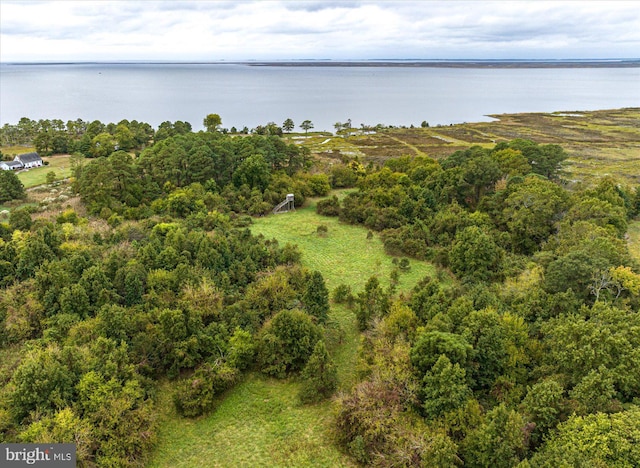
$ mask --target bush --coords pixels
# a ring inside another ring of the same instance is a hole
[[[213,409],[216,397],[235,383],[238,377],[238,370],[225,364],[219,365],[214,365],[207,364],[197,369],[191,378],[183,380],[179,383],[173,396],[174,405],[179,414],[186,417],[194,417],[199,416]]]
[[[318,214],[326,216],[340,216],[340,203],[337,197],[334,195],[333,197],[325,199],[318,201],[316,208]]]
[[[240,370],[243,370],[250,366],[253,360],[255,353],[255,346],[253,336],[249,332],[237,327],[229,341],[229,354],[228,359],[229,363]]]
[[[346,303],[353,303],[354,297],[350,286],[346,284],[339,284],[333,291],[332,297],[334,302],[339,304]]]
[[[274,316],[264,327],[261,333],[259,346],[258,359],[260,367],[264,373],[280,378],[284,378],[289,373],[301,370],[307,362],[321,336],[319,328],[314,324],[309,316],[300,310],[283,310]]]

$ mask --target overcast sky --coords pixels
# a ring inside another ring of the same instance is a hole
[[[357,1],[151,1],[26,1],[0,0],[0,61],[186,60],[387,59],[451,59],[636,58],[640,56],[640,7],[638,1]]]

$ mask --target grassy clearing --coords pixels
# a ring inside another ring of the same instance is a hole
[[[377,275],[384,286],[388,284],[390,275],[394,268],[392,257],[385,254],[382,242],[376,234],[372,239],[367,239],[367,230],[362,227],[341,223],[337,218],[320,216],[315,212],[315,199],[309,205],[294,212],[257,219],[252,228],[253,233],[261,234],[270,239],[275,238],[283,245],[287,243],[297,244],[303,254],[301,263],[308,268],[321,271],[330,290],[343,283],[350,285],[354,292],[360,291],[371,275]],[[411,289],[420,279],[435,273],[434,267],[428,263],[410,260],[411,271],[400,274],[399,291]],[[325,238],[317,235],[317,227],[324,224],[329,229]]]
[[[4,155],[9,155],[13,157],[17,155],[23,154],[35,151],[35,147],[31,146],[0,146],[0,151]]]
[[[52,171],[56,174],[56,179],[58,180],[67,178],[71,176],[70,159],[70,155],[58,155],[50,157],[44,157],[43,160],[50,163],[47,165],[19,172],[18,176],[25,188],[29,188],[44,184],[46,183],[46,174]]]
[[[219,407],[209,416],[194,420],[182,418],[177,415],[170,400],[171,385],[167,384],[161,389],[159,406],[162,411],[158,445],[150,467],[234,467],[238,466],[301,467],[329,467],[356,466],[334,446],[331,434],[332,420],[331,401],[309,406],[300,406],[296,399],[299,383],[294,380],[278,381],[254,372],[221,399]],[[306,207],[295,212],[257,219],[251,229],[254,233],[277,239],[283,246],[287,242],[299,245],[302,255],[302,264],[308,268],[321,271],[330,290],[343,283],[349,284],[354,292],[361,290],[369,277],[376,273],[383,285],[388,285],[390,274],[394,267],[391,257],[385,254],[382,243],[377,236],[367,240],[367,229],[341,223],[337,219],[319,216],[315,211],[315,200]],[[354,369],[359,341],[359,336],[353,312],[344,306],[333,305],[330,316],[329,349],[337,365],[341,389],[348,389],[354,382]],[[436,269],[424,262],[411,261],[411,270],[400,275],[399,291],[407,291],[426,275],[433,275]],[[316,230],[322,224],[328,226],[328,236],[318,237]],[[348,191],[341,191],[338,195],[342,196]]]
[[[640,262],[640,220],[629,223],[628,231],[629,241],[628,239],[629,250],[634,257]]]
[[[162,428],[155,458],[148,466],[153,467],[189,468],[194,467],[304,467],[309,466],[344,467],[355,466],[350,460],[338,451],[331,442],[331,402],[325,402],[319,405],[301,406],[296,403],[297,382],[273,380],[252,373],[246,380],[224,395],[219,407],[210,416],[194,420],[181,418],[173,411],[169,396],[170,386],[161,392],[160,407],[168,409],[161,421]]]

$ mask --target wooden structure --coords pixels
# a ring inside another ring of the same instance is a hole
[[[295,211],[294,194],[287,194],[285,200],[277,205],[273,210],[274,214],[286,213],[290,211]]]

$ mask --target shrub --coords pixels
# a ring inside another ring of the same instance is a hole
[[[304,367],[313,351],[316,344],[320,339],[321,335],[319,328],[314,324],[309,316],[300,310],[283,310],[274,316],[264,327],[261,333],[258,356],[259,365],[264,373],[281,378],[285,377],[287,373],[298,371]]]
[[[316,208],[318,214],[326,216],[340,216],[340,203],[337,197],[334,195],[333,197],[325,199],[318,201]]]
[[[197,369],[191,378],[183,380],[179,383],[173,396],[173,400],[177,411],[183,416],[190,417],[195,417],[204,414],[209,411],[214,407],[216,397],[230,387],[237,381],[238,375],[238,370],[225,364],[219,365],[214,365],[207,364]]]
[[[353,304],[355,299],[352,293],[351,287],[346,284],[339,284],[333,291],[332,295],[333,301],[339,304],[345,303],[349,304]]]

